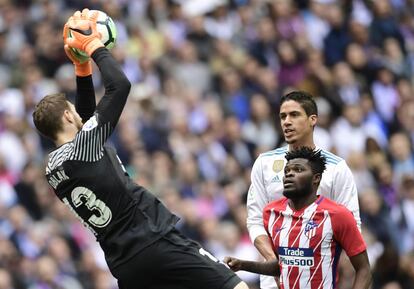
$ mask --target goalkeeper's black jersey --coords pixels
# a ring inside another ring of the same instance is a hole
[[[116,154],[115,150],[104,144],[115,127],[126,101],[130,86],[129,82],[107,50],[101,47],[92,56],[100,69],[105,87],[105,94],[97,106],[95,104],[92,80],[91,76],[77,79],[78,93],[76,104],[76,109],[80,115],[86,122],[73,140],[60,146],[49,154],[49,159],[46,169],[46,177],[59,199],[63,201],[85,226],[91,230],[95,235],[103,250],[109,267],[112,270],[127,261],[147,246],[160,238],[172,229],[178,218],[170,212],[150,193],[144,188],[132,182]]]
[[[178,218],[171,213],[150,193],[144,188],[133,183],[127,175],[113,148],[105,146],[99,151],[94,152],[85,148],[77,150],[76,140],[60,147],[51,153],[47,171],[47,178],[50,185],[55,188],[56,195],[69,207],[82,223],[94,233],[102,248],[109,266],[112,270],[126,261],[144,248],[158,239],[172,229]]]

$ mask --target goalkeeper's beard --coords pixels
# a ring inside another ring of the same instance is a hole
[[[73,123],[78,130],[79,132],[82,129],[83,125],[82,119],[81,118],[77,112],[76,112],[75,108],[71,103],[70,108],[70,112],[73,116],[73,119],[74,123]]]
[[[80,117],[78,115],[74,114],[74,124],[78,131],[80,131],[82,129],[83,125],[82,121]]]

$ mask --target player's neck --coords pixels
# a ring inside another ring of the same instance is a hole
[[[317,148],[316,147],[315,142],[314,144],[313,138],[312,138],[305,140],[296,142],[296,143],[289,144],[289,151],[292,150],[297,149],[301,147],[309,147],[313,149]]]
[[[60,133],[59,132],[55,141],[55,145],[58,146],[60,146],[71,141],[75,138],[77,131],[71,130],[72,129],[65,131]]]
[[[296,211],[299,211],[307,207],[317,200],[318,196],[316,194],[312,194],[308,196],[303,198],[297,199],[289,199],[289,206]]]

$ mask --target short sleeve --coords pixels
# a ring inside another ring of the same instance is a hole
[[[349,257],[351,257],[359,254],[366,250],[366,245],[360,232],[357,225],[354,217],[350,211],[344,207],[340,206],[337,211],[332,217],[332,222],[333,228],[334,238],[344,250]]]

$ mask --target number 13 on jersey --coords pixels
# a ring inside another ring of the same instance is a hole
[[[71,191],[71,199],[73,206],[68,202],[67,198],[63,198],[63,202],[71,209],[82,222],[86,225],[85,222],[93,226],[98,228],[102,228],[109,224],[112,218],[112,213],[105,203],[96,197],[96,196],[92,191],[87,188],[83,187],[77,187]],[[93,213],[86,221],[74,210],[82,205],[85,205],[87,209]],[[92,231],[96,236],[96,232],[88,226]]]

